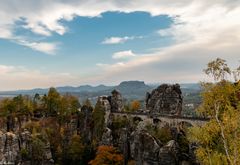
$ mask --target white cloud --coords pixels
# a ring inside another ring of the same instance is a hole
[[[126,51],[122,51],[114,53],[112,57],[114,59],[121,59],[126,58],[133,57],[137,56],[131,51],[133,50],[128,50]]]
[[[127,36],[123,37],[115,37],[105,38],[102,42],[102,44],[121,44],[126,42],[127,41],[136,39],[140,38],[144,38],[141,36],[136,36],[138,37],[134,36],[132,36],[128,37],[130,36]]]
[[[51,31],[40,25],[38,26],[34,25],[36,24],[31,24],[30,22],[30,24],[23,26],[23,28],[28,29],[29,29],[33,32],[40,35],[47,36],[51,36]]]

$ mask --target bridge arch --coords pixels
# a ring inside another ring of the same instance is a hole
[[[161,120],[157,118],[153,118],[152,121],[153,124],[158,124],[162,122]]]
[[[138,116],[134,116],[133,119],[134,122],[139,122],[144,120],[142,118]]]
[[[191,127],[193,127],[192,123],[190,122],[184,121],[180,121],[182,122],[179,122],[177,126],[179,129],[184,131]]]

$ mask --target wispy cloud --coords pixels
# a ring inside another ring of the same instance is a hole
[[[133,78],[143,80],[150,82],[197,82],[204,79],[208,80],[208,78],[202,73],[202,69],[206,67],[207,62],[214,59],[218,57],[226,59],[229,63],[231,67],[235,67],[240,64],[235,59],[239,59],[239,55],[240,51],[237,43],[231,45],[227,45],[216,49],[215,47],[215,43],[216,42],[212,41],[207,43],[195,42],[187,42],[180,44],[158,51],[154,52],[150,54],[145,54],[139,55],[134,58],[128,60],[119,64],[119,62],[111,64],[105,64],[102,68],[103,70],[101,76],[94,80],[102,83],[106,83],[111,80],[112,83],[118,83],[124,80]],[[224,45],[224,41],[223,41],[221,45]]]
[[[14,70],[16,68],[12,66],[0,65],[0,75],[3,75],[8,73]]]
[[[105,44],[121,44],[126,42],[130,40],[139,39],[144,37],[140,36],[132,36],[128,37],[130,36],[127,36],[123,37],[114,37],[106,38],[100,43]]]
[[[0,90],[20,89],[25,89],[43,87],[56,86],[69,84],[74,84],[74,82],[80,81],[77,76],[74,76],[69,73],[46,72],[44,72],[40,70],[32,69],[21,66],[1,65],[0,63],[0,69],[1,83]]]
[[[124,59],[132,57],[133,57],[137,56],[131,51],[133,50],[125,50],[127,51],[122,51],[114,53],[112,57],[114,59]]]
[[[96,66],[101,67],[106,67],[111,66],[109,64],[99,63],[97,63]]]
[[[26,40],[20,39],[21,40],[16,40],[14,41],[21,45],[28,47],[29,47],[34,50],[41,52],[43,52],[50,55],[55,55],[56,53],[56,51],[58,47],[58,43],[54,43],[42,42],[31,42]]]

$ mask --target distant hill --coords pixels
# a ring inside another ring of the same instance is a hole
[[[104,90],[107,90],[113,87],[109,86],[101,85],[96,86],[84,85],[83,86],[75,87],[68,86],[64,87],[57,87],[57,89],[60,93],[73,92],[96,92]]]
[[[122,82],[117,86],[115,88],[121,91],[130,91],[128,90],[133,91],[135,91],[141,89],[139,90],[144,89],[148,89],[151,87],[147,85],[142,81],[125,81],[123,82]]]
[[[110,89],[114,88],[112,86],[108,86],[102,85],[97,86],[83,85],[84,86],[74,87],[70,86],[56,87],[57,91],[61,93],[68,93],[85,92],[97,92]],[[40,94],[46,94],[48,92],[49,88],[35,88],[37,89],[25,90],[7,91],[2,91],[1,90],[0,95],[16,95],[20,94],[27,95],[33,95],[37,93]]]
[[[155,84],[147,85],[142,81],[124,81],[119,84],[120,85],[113,86],[97,85],[99,86],[84,85],[76,87],[70,86],[57,87],[56,89],[62,94],[66,93],[70,93],[79,97],[81,99],[79,100],[84,100],[88,98],[94,101],[95,102],[98,96],[105,95],[110,95],[111,91],[115,89],[119,90],[125,99],[130,100],[136,99],[140,100],[144,100],[147,91],[150,91],[158,86],[158,84]],[[28,90],[24,90],[10,91],[0,92],[0,97],[3,96],[1,97],[12,95],[12,96],[21,94],[26,95],[33,95],[37,93],[42,95],[47,93],[49,89],[49,88],[42,89],[40,88],[35,88],[37,89]],[[200,88],[199,84],[193,83],[189,84],[185,83],[187,84],[180,84],[183,92],[184,93],[200,92]]]
[[[102,89],[101,91],[99,87],[98,90],[91,91],[87,90],[89,91],[74,92],[73,94],[77,95],[82,99],[91,98],[92,100],[96,100],[98,96],[105,95],[110,95],[111,92],[115,89],[119,91],[125,99],[130,100],[136,99],[141,100],[143,100],[145,97],[147,91],[150,91],[154,88],[152,87],[147,85],[142,81],[123,81],[125,82],[121,82],[119,85],[115,86],[110,86],[112,87],[106,86],[102,87]]]

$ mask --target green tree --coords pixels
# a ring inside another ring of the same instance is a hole
[[[51,87],[49,90],[47,97],[47,109],[49,114],[52,115],[57,115],[59,109],[61,98],[60,94],[59,94],[55,88]]]
[[[207,66],[208,66],[205,70],[204,68],[204,72],[208,75],[213,77],[215,81],[222,80],[224,80],[228,74],[231,74],[231,70],[230,69],[226,63],[226,61],[220,58],[217,58],[217,59],[211,62],[209,62]]]
[[[12,130],[14,126],[14,119],[16,115],[16,110],[14,105],[12,101],[12,100],[7,98],[7,99],[2,100],[0,106],[1,117],[5,117],[6,119],[7,131],[12,131]]]
[[[24,96],[20,95],[15,97],[10,99],[10,98],[2,100],[0,104],[0,115],[5,118],[6,118],[7,122],[7,130],[10,131],[11,131],[16,124],[16,122],[15,118],[19,119],[17,120],[19,128],[21,128],[21,116],[26,115],[31,115],[33,110],[33,103],[29,96]]]
[[[81,164],[82,159],[83,159],[84,150],[84,146],[81,140],[81,136],[76,134],[72,136],[70,143],[68,147],[67,153],[68,159],[68,164]],[[66,156],[65,154],[64,156]],[[70,162],[72,163],[69,163]]]
[[[65,122],[69,121],[70,120],[72,115],[76,114],[79,110],[80,106],[80,104],[78,100],[79,99],[71,95],[67,94],[67,95],[62,96],[59,103],[58,108],[59,106],[58,112],[58,116],[57,114],[59,123],[61,125]]]
[[[83,106],[84,105],[88,107],[92,107],[91,101],[88,99],[87,99],[83,102]]]
[[[94,127],[93,131],[94,137],[97,142],[101,140],[102,135],[104,131],[105,117],[104,119],[105,113],[104,108],[101,104],[100,102],[97,102],[93,112],[93,117]]]
[[[203,91],[202,95],[203,101],[198,111],[202,116],[206,116],[210,118],[210,121],[201,127],[195,127],[191,128],[188,136],[190,141],[195,142],[199,145],[196,151],[196,155],[199,161],[203,164],[228,164],[235,165],[240,164],[240,119],[239,121],[240,113],[240,100],[238,96],[240,92],[240,81],[233,83],[227,80],[226,77],[231,75],[232,72],[224,60],[218,58],[214,61],[210,62],[207,69],[205,69],[205,73],[213,77],[216,83],[203,83]]]
[[[155,126],[151,124],[147,124],[149,125],[146,125],[146,130],[153,136],[161,141],[161,142],[166,143],[172,139],[173,139],[170,128],[169,126],[159,127]]]
[[[42,162],[44,159],[44,153],[45,155],[44,150],[45,144],[41,139],[36,136],[34,136],[33,135],[32,140],[31,147],[32,145],[31,153],[31,163],[34,164],[42,164]]]

